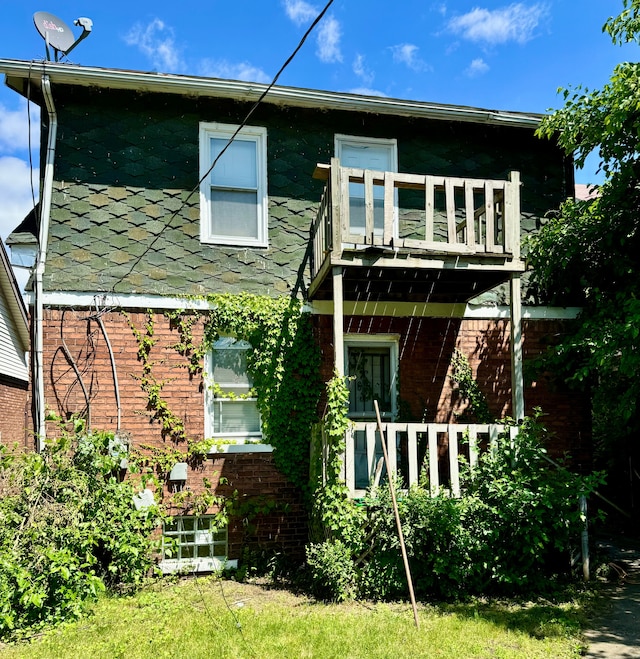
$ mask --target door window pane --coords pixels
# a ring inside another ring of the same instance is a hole
[[[350,391],[349,404],[349,413],[355,416],[375,416],[374,400],[378,401],[379,408],[382,413],[392,411],[391,389],[392,383],[390,347],[364,347],[348,346],[348,373],[353,378],[349,382]]]
[[[340,158],[342,166],[379,171],[393,171],[393,147],[389,145],[380,145],[346,141],[341,144]],[[357,183],[349,183],[349,190],[350,232],[358,234],[363,234],[365,230],[365,198],[364,185]],[[375,232],[381,234],[384,227],[384,186],[375,184],[373,188],[374,218],[374,226]]]

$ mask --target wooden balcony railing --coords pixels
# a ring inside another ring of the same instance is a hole
[[[460,460],[465,460],[472,468],[477,462],[479,453],[483,450],[488,450],[501,433],[508,432],[512,440],[517,434],[519,428],[497,424],[388,423],[383,423],[382,427],[385,435],[391,471],[400,477],[404,487],[408,487],[419,482],[421,472],[427,480],[433,495],[445,489],[455,496],[460,495]],[[376,422],[354,422],[347,433],[342,475],[351,495],[355,497],[363,496],[368,486],[374,481],[382,453],[379,435]]]
[[[519,260],[520,224],[519,172],[511,172],[508,180],[475,179],[374,171],[344,167],[334,158],[329,165],[318,165],[314,176],[326,181],[317,216],[311,227],[312,252],[311,267],[312,279],[316,276],[329,257],[338,258],[345,250],[371,246],[410,250],[414,254],[503,256],[513,260]]]

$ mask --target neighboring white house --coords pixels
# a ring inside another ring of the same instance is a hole
[[[28,430],[30,426],[28,400],[29,364],[28,359],[30,340],[27,312],[3,243],[0,240],[0,442],[4,444],[19,443],[24,445],[29,435]]]

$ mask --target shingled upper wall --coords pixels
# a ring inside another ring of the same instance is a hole
[[[485,178],[506,178],[512,169],[522,172],[523,232],[534,230],[547,210],[556,206],[566,196],[562,153],[550,143],[536,139],[528,129],[334,111],[323,111],[262,104],[249,123],[267,127],[269,216],[269,248],[242,248],[200,244],[198,174],[198,127],[200,121],[240,124],[250,105],[229,100],[201,99],[135,92],[57,87],[56,104],[59,124],[54,179],[49,250],[45,280],[45,290],[198,295],[223,289],[229,292],[251,291],[276,295],[295,289],[302,292],[308,283],[305,261],[308,233],[324,185],[311,177],[317,162],[328,163],[333,154],[335,133],[398,139],[399,171]]]

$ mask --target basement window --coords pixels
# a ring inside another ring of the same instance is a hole
[[[163,574],[178,572],[208,572],[217,571],[226,567],[237,567],[237,561],[227,561],[228,545],[228,532],[226,527],[217,528],[215,516],[178,516],[163,524],[162,553],[163,558],[159,566]]]

